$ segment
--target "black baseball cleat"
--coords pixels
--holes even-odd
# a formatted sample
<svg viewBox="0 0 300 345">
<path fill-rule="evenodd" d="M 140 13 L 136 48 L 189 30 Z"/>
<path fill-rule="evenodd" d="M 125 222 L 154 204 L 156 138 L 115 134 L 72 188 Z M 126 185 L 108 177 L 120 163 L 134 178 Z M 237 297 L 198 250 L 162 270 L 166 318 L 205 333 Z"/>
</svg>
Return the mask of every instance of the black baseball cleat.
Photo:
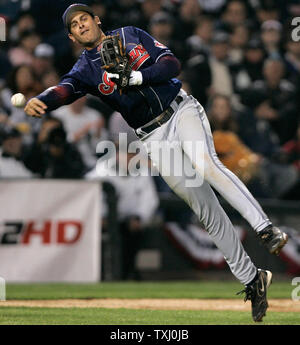
<svg viewBox="0 0 300 345">
<path fill-rule="evenodd" d="M 252 306 L 252 317 L 255 322 L 260 322 L 266 314 L 266 311 L 268 307 L 267 294 L 267 290 L 270 285 L 272 281 L 272 273 L 269 271 L 258 269 L 257 277 L 253 283 L 246 285 L 245 289 L 237 293 L 238 294 L 245 293 L 246 295 L 243 301 L 251 300 Z"/>
<path fill-rule="evenodd" d="M 267 248 L 271 254 L 279 255 L 279 254 L 281 250 L 287 242 L 288 240 L 288 235 L 282 231 L 278 228 L 271 225 L 266 228 L 258 233 L 258 235 L 261 241 Z"/>
</svg>

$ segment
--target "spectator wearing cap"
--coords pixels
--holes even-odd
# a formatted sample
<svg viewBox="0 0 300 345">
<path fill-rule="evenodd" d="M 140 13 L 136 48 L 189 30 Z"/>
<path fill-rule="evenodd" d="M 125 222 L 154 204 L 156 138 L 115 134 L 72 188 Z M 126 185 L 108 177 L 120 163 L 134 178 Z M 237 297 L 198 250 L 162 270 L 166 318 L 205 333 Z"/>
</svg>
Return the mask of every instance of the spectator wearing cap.
<svg viewBox="0 0 300 345">
<path fill-rule="evenodd" d="M 184 75 L 189 82 L 193 94 L 204 107 L 207 104 L 208 98 L 215 93 L 220 93 L 229 96 L 233 95 L 233 87 L 231 73 L 229 67 L 228 53 L 229 51 L 229 36 L 226 32 L 220 31 L 216 31 L 211 40 L 211 52 L 209 55 L 203 52 L 200 53 L 192 57 L 187 61 Z"/>
<path fill-rule="evenodd" d="M 233 87 L 231 74 L 228 66 L 229 48 L 229 35 L 225 32 L 216 32 L 212 39 L 211 55 L 209 59 L 209 64 L 211 72 L 212 81 L 211 86 L 211 94 L 218 93 L 223 94 L 228 96 L 232 96 L 233 92 Z"/>
<path fill-rule="evenodd" d="M 82 178 L 86 170 L 86 166 L 85 166 L 81 155 L 75 146 L 67 141 L 67 134 L 63 127 L 58 127 L 53 129 L 49 132 L 47 140 L 46 163 L 46 168 L 44 176 L 46 178 L 62 178 L 71 179 Z"/>
<path fill-rule="evenodd" d="M 227 0 L 209 0 L 211 1 L 203 0 L 198 0 L 198 4 L 199 3 L 202 10 L 206 15 L 210 15 L 215 17 L 219 16 L 221 12 L 226 4 Z"/>
<path fill-rule="evenodd" d="M 168 43 L 171 39 L 173 32 L 173 25 L 174 23 L 172 17 L 167 13 L 162 11 L 154 14 L 151 18 L 149 24 L 149 30 L 151 35 L 155 38 L 161 43 L 165 45 L 169 44 Z"/>
<path fill-rule="evenodd" d="M 175 24 L 174 19 L 171 15 L 163 11 L 161 11 L 154 14 L 151 18 L 149 24 L 149 33 L 160 43 L 166 46 L 177 56 L 181 56 L 181 63 L 184 65 L 188 55 L 184 43 L 173 39 L 174 29 Z"/>
<path fill-rule="evenodd" d="M 54 48 L 50 45 L 46 43 L 40 43 L 35 49 L 34 51 L 33 68 L 37 76 L 40 78 L 46 73 L 50 71 L 50 70 L 54 68 L 53 63 L 54 65 L 54 56 L 55 52 Z"/>
<path fill-rule="evenodd" d="M 51 116 L 47 116 L 43 120 L 40 131 L 36 137 L 35 141 L 31 145 L 27 151 L 24 160 L 27 167 L 43 178 L 63 178 L 70 179 L 81 178 L 86 171 L 86 167 L 79 152 L 75 146 L 67 141 L 67 134 L 60 120 Z"/>
<path fill-rule="evenodd" d="M 6 127 L 0 134 L 1 143 L 0 152 L 0 178 L 28 178 L 33 177 L 32 172 L 26 168 L 22 160 L 22 154 L 23 142 L 22 135 L 16 128 L 10 127 Z"/>
<path fill-rule="evenodd" d="M 263 43 L 265 50 L 269 58 L 281 58 L 282 54 L 281 49 L 282 27 L 282 25 L 279 21 L 275 20 L 270 20 L 263 22 L 261 26 L 261 39 Z"/>
<path fill-rule="evenodd" d="M 241 62 L 233 65 L 231 69 L 233 78 L 234 88 L 235 92 L 239 93 L 243 90 L 251 86 L 253 82 L 263 79 L 263 73 L 262 73 L 265 56 L 264 48 L 262 42 L 258 39 L 254 38 L 247 42 L 244 51 L 243 58 Z"/>
</svg>

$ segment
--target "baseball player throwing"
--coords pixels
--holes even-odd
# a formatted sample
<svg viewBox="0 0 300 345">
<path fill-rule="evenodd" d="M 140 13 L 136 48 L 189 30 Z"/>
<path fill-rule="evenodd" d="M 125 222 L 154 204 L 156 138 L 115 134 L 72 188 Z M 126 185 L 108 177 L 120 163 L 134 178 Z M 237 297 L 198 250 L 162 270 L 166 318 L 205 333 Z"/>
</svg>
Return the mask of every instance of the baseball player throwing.
<svg viewBox="0 0 300 345">
<path fill-rule="evenodd" d="M 59 84 L 46 90 L 36 97 L 28 101 L 24 111 L 30 116 L 40 117 L 45 113 L 72 102 L 88 93 L 98 97 L 122 115 L 143 143 L 151 159 L 167 183 L 194 211 L 224 256 L 233 274 L 245 287 L 245 301 L 251 299 L 253 321 L 261 321 L 268 307 L 267 296 L 267 289 L 271 283 L 272 273 L 261 269 L 257 269 L 245 251 L 228 217 L 220 205 L 211 187 L 213 187 L 248 221 L 270 253 L 278 254 L 287 241 L 287 235 L 273 226 L 261 207 L 241 181 L 220 162 L 215 152 L 211 130 L 205 111 L 195 98 L 186 94 L 181 88 L 181 82 L 174 78 L 180 73 L 180 63 L 168 48 L 157 41 L 147 33 L 135 27 L 124 27 L 105 33 L 101 29 L 100 17 L 95 16 L 91 8 L 82 4 L 73 4 L 67 8 L 63 16 L 63 20 L 72 41 L 81 44 L 85 49 L 70 72 L 64 76 Z M 182 143 L 176 148 L 183 157 L 185 164 L 196 169 L 203 178 L 203 183 L 199 186 L 186 187 L 186 177 L 164 172 L 155 145 L 161 141 Z M 204 154 L 195 156 L 190 145 L 183 145 L 188 141 L 204 143 Z"/>
</svg>

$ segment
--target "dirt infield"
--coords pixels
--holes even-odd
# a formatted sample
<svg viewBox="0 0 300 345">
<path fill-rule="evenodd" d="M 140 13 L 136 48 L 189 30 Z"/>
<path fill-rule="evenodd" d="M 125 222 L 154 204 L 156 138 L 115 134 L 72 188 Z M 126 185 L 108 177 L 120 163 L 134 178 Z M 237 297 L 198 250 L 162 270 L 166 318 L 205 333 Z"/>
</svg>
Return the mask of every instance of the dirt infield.
<svg viewBox="0 0 300 345">
<path fill-rule="evenodd" d="M 11 300 L 0 302 L 0 306 L 19 307 L 38 307 L 61 308 L 116 308 L 139 309 L 162 310 L 225 310 L 248 311 L 251 309 L 251 302 L 244 303 L 243 300 L 231 299 L 149 299 L 63 299 L 61 300 Z M 269 311 L 286 312 L 300 312 L 300 301 L 295 301 L 287 299 L 271 299 L 269 302 Z"/>
</svg>

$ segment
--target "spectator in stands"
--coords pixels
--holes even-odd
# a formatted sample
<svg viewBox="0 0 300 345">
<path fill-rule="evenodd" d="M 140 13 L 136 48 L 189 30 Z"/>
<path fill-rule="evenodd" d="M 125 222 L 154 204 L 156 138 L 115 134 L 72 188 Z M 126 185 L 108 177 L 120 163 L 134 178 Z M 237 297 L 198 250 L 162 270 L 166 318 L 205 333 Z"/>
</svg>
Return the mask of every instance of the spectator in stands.
<svg viewBox="0 0 300 345">
<path fill-rule="evenodd" d="M 29 169 L 43 178 L 81 178 L 87 170 L 83 162 L 81 155 L 73 144 L 67 142 L 66 137 L 66 133 L 60 120 L 51 116 L 47 116 L 43 120 L 40 131 L 34 142 L 30 146 L 24 156 L 24 162 Z"/>
<path fill-rule="evenodd" d="M 216 151 L 224 165 L 232 171 L 246 184 L 256 197 L 279 197 L 292 188 L 298 180 L 298 174 L 295 168 L 291 166 L 276 164 L 267 159 L 260 154 L 254 152 L 241 141 L 237 134 L 239 130 L 238 124 L 233 115 L 229 98 L 223 95 L 215 95 L 211 101 L 208 114 L 212 129 Z"/>
<path fill-rule="evenodd" d="M 263 79 L 263 67 L 265 56 L 263 45 L 260 40 L 256 39 L 251 39 L 246 45 L 244 51 L 244 55 L 242 61 L 236 64 L 231 66 L 231 70 L 233 78 L 235 92 L 240 93 L 244 89 L 249 88 L 255 81 Z"/>
<path fill-rule="evenodd" d="M 13 66 L 18 66 L 24 64 L 32 64 L 33 60 L 33 54 L 35 49 L 41 42 L 41 38 L 39 34 L 35 31 L 33 30 L 27 30 L 21 33 L 18 46 L 15 47 L 10 49 L 8 53 L 9 59 Z"/>
<path fill-rule="evenodd" d="M 228 2 L 222 15 L 222 23 L 220 28 L 218 29 L 222 29 L 228 31 L 235 28 L 236 26 L 245 25 L 249 19 L 248 18 L 247 13 L 247 9 L 246 5 L 244 1 L 236 0 L 232 0 Z"/>
<path fill-rule="evenodd" d="M 281 144 L 285 143 L 289 139 L 294 136 L 297 124 L 297 111 L 295 87 L 294 85 L 284 78 L 285 72 L 285 65 L 281 60 L 271 59 L 267 59 L 264 64 L 263 71 L 264 80 L 258 81 L 253 84 L 254 85 L 241 93 L 242 97 L 242 103 L 251 108 L 254 112 L 256 117 L 268 121 L 278 136 Z"/>
<path fill-rule="evenodd" d="M 204 106 L 206 105 L 209 97 L 212 80 L 212 74 L 209 63 L 209 57 L 204 52 L 200 52 L 191 58 L 186 62 L 186 66 L 183 74 L 185 80 L 188 80 L 190 88 L 191 94 Z"/>
<path fill-rule="evenodd" d="M 197 19 L 201 13 L 201 8 L 197 0 L 186 0 L 184 1 L 183 1 L 179 9 L 178 23 L 176 26 L 176 37 L 181 41 L 185 40 L 194 33 L 195 28 L 197 20 Z"/>
<path fill-rule="evenodd" d="M 282 57 L 281 46 L 282 29 L 282 25 L 279 21 L 273 20 L 269 20 L 264 22 L 263 21 L 261 28 L 261 39 L 263 43 L 264 47 L 265 50 L 269 58 L 278 59 Z"/>
<path fill-rule="evenodd" d="M 220 14 L 224 8 L 226 4 L 227 0 L 209 0 L 211 1 L 203 0 L 198 0 L 198 4 L 199 3 L 203 13 L 214 16 L 215 17 L 219 17 Z"/>
<path fill-rule="evenodd" d="M 249 32 L 248 28 L 244 25 L 236 25 L 232 30 L 229 37 L 229 42 L 230 46 L 229 53 L 229 60 L 233 63 L 240 63 L 242 60 L 244 55 L 244 51 L 245 47 L 249 40 Z"/>
<path fill-rule="evenodd" d="M 149 22 L 154 15 L 158 12 L 159 12 L 163 10 L 163 1 L 161 0 L 144 0 L 141 4 L 141 8 L 142 14 L 147 23 L 148 22 Z"/>
<path fill-rule="evenodd" d="M 91 170 L 95 165 L 97 160 L 96 151 L 97 143 L 101 140 L 107 139 L 107 133 L 105 129 L 105 122 L 103 117 L 100 113 L 86 105 L 86 97 L 82 97 L 72 104 L 62 107 L 52 112 L 53 116 L 54 116 L 61 120 L 66 131 L 68 141 L 76 146 L 82 157 L 86 166 Z"/>
<path fill-rule="evenodd" d="M 31 65 L 21 65 L 12 69 L 11 73 L 7 77 L 6 87 L 0 91 L 0 98 L 2 103 L 4 107 L 7 111 L 9 115 L 9 119 L 11 123 L 15 126 L 21 125 L 24 127 L 26 136 L 24 138 L 25 142 L 28 143 L 31 141 L 31 135 L 39 130 L 40 126 L 40 121 L 36 121 L 36 119 L 32 119 L 28 118 L 22 109 L 13 107 L 10 100 L 12 95 L 16 93 L 20 92 L 24 94 L 27 100 L 32 97 L 36 95 L 36 93 L 42 91 L 40 82 L 37 78 Z"/>
<path fill-rule="evenodd" d="M 32 65 L 36 74 L 38 78 L 40 78 L 46 73 L 54 68 L 54 58 L 55 52 L 54 48 L 50 45 L 45 43 L 41 43 L 35 48 L 34 52 L 34 56 Z"/>
<path fill-rule="evenodd" d="M 36 24 L 34 19 L 32 15 L 29 11 L 23 11 L 19 13 L 19 14 L 15 24 L 11 27 L 9 38 L 13 43 L 17 43 L 20 39 L 23 33 L 29 30 L 32 31 L 36 30 Z"/>
<path fill-rule="evenodd" d="M 290 18 L 300 16 L 298 0 L 285 1 L 265 0 L 254 1 L 230 0 L 187 0 L 183 1 L 163 0 L 148 0 L 144 1 L 132 0 L 104 1 L 87 0 L 101 19 L 105 31 L 123 26 L 132 25 L 148 30 L 160 41 L 171 48 L 183 64 L 183 71 L 180 77 L 183 82 L 183 87 L 190 91 L 205 107 L 211 94 L 221 92 L 240 101 L 240 109 L 233 103 L 235 109 L 240 111 L 233 114 L 238 124 L 238 134 L 243 143 L 253 152 L 269 159 L 276 159 L 280 144 L 284 145 L 294 139 L 300 111 L 300 97 L 296 97 L 300 89 L 300 44 L 292 40 L 290 31 L 284 36 L 285 28 L 290 28 Z M 6 20 L 7 36 L 6 42 L 2 42 L 0 56 L 0 104 L 3 109 L 0 118 L 1 127 L 16 126 L 22 133 L 22 141 L 28 144 L 38 135 L 42 121 L 26 117 L 23 110 L 11 106 L 10 98 L 13 93 L 20 92 L 24 93 L 27 99 L 38 93 L 40 88 L 44 89 L 58 84 L 59 77 L 69 71 L 83 50 L 75 45 L 70 46 L 61 21 L 61 16 L 66 6 L 65 1 L 71 4 L 72 0 L 66 0 L 53 6 L 53 0 L 20 0 L 13 3 L 7 0 L 1 0 L 0 5 L 0 12 Z M 113 111 L 100 101 L 90 96 L 88 104 L 102 113 L 107 120 Z M 45 47 L 45 41 L 55 49 L 55 54 L 39 47 Z M 92 137 L 89 131 L 76 145 Z M 225 31 L 229 37 L 219 35 L 219 30 Z M 44 175 L 43 159 L 39 162 Z M 249 42 L 244 46 L 248 34 Z M 275 61 L 279 55 L 282 61 Z M 9 78 L 9 84 L 5 81 Z"/>
<path fill-rule="evenodd" d="M 47 143 L 48 147 L 46 151 L 46 168 L 44 176 L 46 178 L 62 178 L 71 179 L 82 178 L 86 170 L 84 163 L 80 154 L 76 147 L 68 142 L 66 137 L 67 135 L 63 127 L 57 127 L 50 131 L 47 139 Z"/>
<path fill-rule="evenodd" d="M 161 43 L 167 46 L 171 49 L 169 45 L 167 44 L 172 44 L 171 39 L 173 32 L 173 22 L 172 18 L 168 13 L 164 12 L 156 12 L 152 17 L 150 21 L 149 28 L 149 33 Z"/>
<path fill-rule="evenodd" d="M 214 23 L 211 17 L 205 16 L 200 16 L 197 20 L 196 26 L 193 35 L 187 38 L 186 43 L 187 48 L 188 46 L 190 57 L 192 57 L 200 53 L 206 54 L 208 56 L 210 53 L 210 48 L 211 40 L 213 36 Z"/>
<path fill-rule="evenodd" d="M 233 87 L 231 75 L 228 65 L 229 39 L 228 33 L 223 32 L 217 32 L 213 37 L 212 42 L 211 55 L 209 59 L 209 64 L 211 72 L 212 80 L 210 94 L 219 93 L 224 94 L 230 96 L 233 94 Z"/>
<path fill-rule="evenodd" d="M 25 161 L 28 167 L 32 168 L 34 171 L 34 164 L 38 164 L 31 159 L 39 159 L 38 168 L 41 177 L 48 178 L 74 179 L 83 177 L 84 173 L 86 172 L 86 168 L 83 162 L 80 154 L 74 146 L 66 141 L 66 132 L 61 125 L 50 130 L 44 143 L 40 148 L 40 151 L 34 156 L 28 157 Z"/>
<path fill-rule="evenodd" d="M 27 169 L 24 164 L 22 160 L 23 146 L 22 134 L 15 128 L 11 127 L 7 127 L 0 132 L 1 147 L 0 148 L 0 178 L 29 178 L 33 177 L 32 172 Z"/>
<path fill-rule="evenodd" d="M 174 20 L 171 15 L 166 12 L 161 11 L 154 14 L 151 18 L 149 25 L 149 33 L 160 43 L 168 47 L 174 54 L 182 57 L 181 61 L 182 65 L 184 64 L 186 59 L 187 59 L 188 53 L 184 43 L 173 39 L 174 25 Z"/>
</svg>

